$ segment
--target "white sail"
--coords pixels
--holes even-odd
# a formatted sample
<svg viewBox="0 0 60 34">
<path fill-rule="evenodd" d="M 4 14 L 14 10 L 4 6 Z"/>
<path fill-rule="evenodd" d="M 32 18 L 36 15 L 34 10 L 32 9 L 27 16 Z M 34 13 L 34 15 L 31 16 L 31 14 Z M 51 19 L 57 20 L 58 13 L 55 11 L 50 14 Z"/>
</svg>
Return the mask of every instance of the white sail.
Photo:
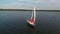
<svg viewBox="0 0 60 34">
<path fill-rule="evenodd" d="M 35 5 L 34 7 L 34 22 L 36 18 L 36 14 Z"/>
<path fill-rule="evenodd" d="M 34 22 L 36 18 L 36 14 L 35 5 L 32 12 L 32 14 L 31 18 L 35 19 L 34 20 Z"/>
<path fill-rule="evenodd" d="M 35 17 L 33 16 L 34 12 L 32 10 L 32 14 L 31 18 Z"/>
</svg>

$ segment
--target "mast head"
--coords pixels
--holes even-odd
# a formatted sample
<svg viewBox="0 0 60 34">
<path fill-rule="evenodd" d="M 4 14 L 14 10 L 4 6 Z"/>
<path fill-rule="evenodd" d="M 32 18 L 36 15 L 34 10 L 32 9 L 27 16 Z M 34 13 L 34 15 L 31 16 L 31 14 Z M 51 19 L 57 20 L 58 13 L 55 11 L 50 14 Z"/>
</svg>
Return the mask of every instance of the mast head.
<svg viewBox="0 0 60 34">
<path fill-rule="evenodd" d="M 34 5 L 34 9 L 35 11 L 35 7 Z"/>
</svg>

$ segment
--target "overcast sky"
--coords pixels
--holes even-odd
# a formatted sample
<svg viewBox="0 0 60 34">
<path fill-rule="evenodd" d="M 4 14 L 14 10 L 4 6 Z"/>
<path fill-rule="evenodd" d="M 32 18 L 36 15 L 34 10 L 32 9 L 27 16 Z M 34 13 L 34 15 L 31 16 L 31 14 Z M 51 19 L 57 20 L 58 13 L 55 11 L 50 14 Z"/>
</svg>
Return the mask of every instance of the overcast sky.
<svg viewBox="0 0 60 34">
<path fill-rule="evenodd" d="M 45 10 L 60 10 L 60 0 L 0 0 L 0 8 L 7 9 L 33 9 L 34 4 L 36 7 L 36 9 Z"/>
</svg>

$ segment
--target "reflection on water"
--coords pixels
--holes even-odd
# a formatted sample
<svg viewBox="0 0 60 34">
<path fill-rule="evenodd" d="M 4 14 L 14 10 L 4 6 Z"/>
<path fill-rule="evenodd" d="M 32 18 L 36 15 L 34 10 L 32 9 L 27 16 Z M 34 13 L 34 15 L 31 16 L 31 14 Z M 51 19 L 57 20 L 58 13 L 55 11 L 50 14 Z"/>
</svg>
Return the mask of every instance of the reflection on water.
<svg viewBox="0 0 60 34">
<path fill-rule="evenodd" d="M 36 27 L 31 27 L 27 25 L 28 29 L 27 30 L 28 32 L 26 33 L 31 34 L 36 34 Z"/>
</svg>

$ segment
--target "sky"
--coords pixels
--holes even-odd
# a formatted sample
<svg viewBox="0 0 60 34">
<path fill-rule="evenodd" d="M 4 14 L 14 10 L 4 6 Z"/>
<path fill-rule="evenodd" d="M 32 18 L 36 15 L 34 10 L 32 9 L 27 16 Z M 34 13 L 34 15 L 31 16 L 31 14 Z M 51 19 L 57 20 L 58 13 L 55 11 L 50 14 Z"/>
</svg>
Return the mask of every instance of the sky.
<svg viewBox="0 0 60 34">
<path fill-rule="evenodd" d="M 41 10 L 60 10 L 60 0 L 0 0 L 0 9 L 33 9 L 33 6 L 37 7 L 36 8 L 36 9 Z"/>
</svg>

